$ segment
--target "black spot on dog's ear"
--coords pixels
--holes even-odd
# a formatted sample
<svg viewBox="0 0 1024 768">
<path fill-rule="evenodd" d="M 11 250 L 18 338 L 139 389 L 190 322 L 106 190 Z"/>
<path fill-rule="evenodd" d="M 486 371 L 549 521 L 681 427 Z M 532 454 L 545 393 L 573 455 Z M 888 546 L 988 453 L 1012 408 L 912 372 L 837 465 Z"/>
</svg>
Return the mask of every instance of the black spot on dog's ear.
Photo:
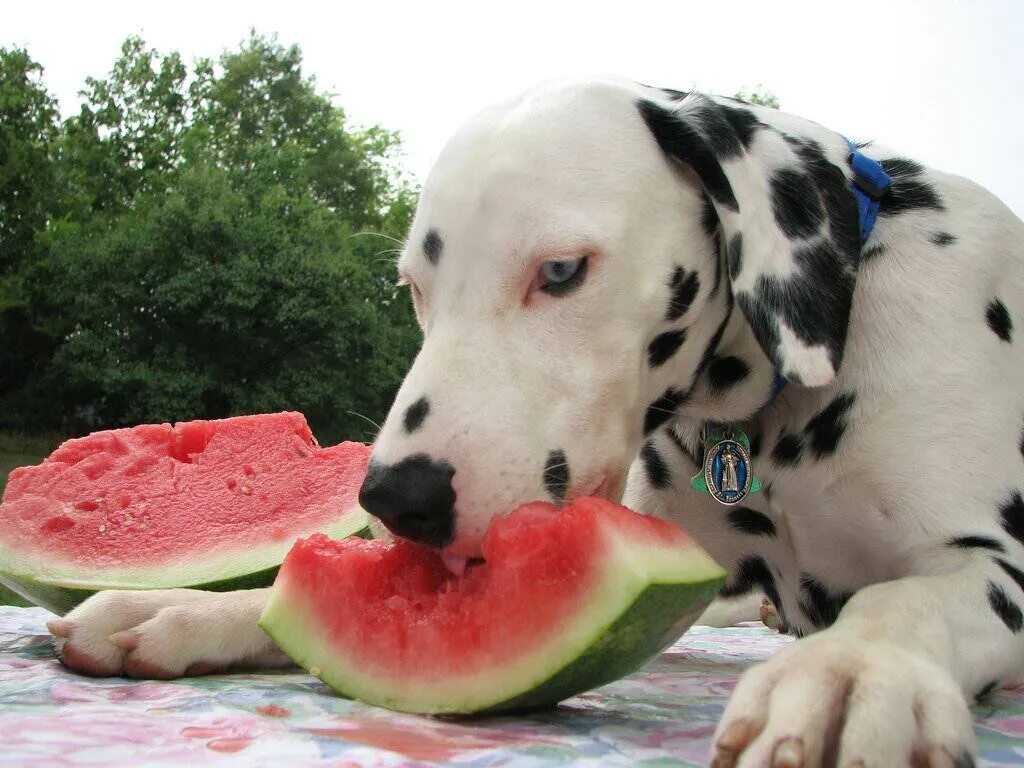
<svg viewBox="0 0 1024 768">
<path fill-rule="evenodd" d="M 661 366 L 674 355 L 685 341 L 687 334 L 685 328 L 661 333 L 648 344 L 648 363 L 652 368 Z"/>
<path fill-rule="evenodd" d="M 800 583 L 803 596 L 799 603 L 801 609 L 815 627 L 822 628 L 830 626 L 835 622 L 846 603 L 853 594 L 848 592 L 832 593 L 823 584 L 807 574 L 802 574 Z"/>
<path fill-rule="evenodd" d="M 740 506 L 729 507 L 727 518 L 731 526 L 738 531 L 751 535 L 776 536 L 776 528 L 774 522 L 766 515 L 756 510 Z"/>
<path fill-rule="evenodd" d="M 1010 342 L 1013 328 L 1012 321 L 1006 307 L 998 298 L 994 298 L 988 305 L 986 313 L 986 320 L 991 330 L 1001 339 L 1006 342 Z"/>
<path fill-rule="evenodd" d="M 957 548 L 970 549 L 976 548 L 981 549 L 985 549 L 998 552 L 1005 552 L 1005 547 L 1001 542 L 993 538 L 979 535 L 969 535 L 950 539 L 947 543 L 948 546 Z"/>
<path fill-rule="evenodd" d="M 767 563 L 761 556 L 751 555 L 743 558 L 738 562 L 729 581 L 719 591 L 720 596 L 728 598 L 747 594 L 759 586 L 775 606 L 782 624 L 790 623 L 785 619 L 784 608 L 775 582 Z"/>
<path fill-rule="evenodd" d="M 994 558 L 996 562 L 1009 577 L 1024 591 L 1024 573 L 1008 562 L 1000 558 Z"/>
<path fill-rule="evenodd" d="M 1024 617 L 1019 606 L 1010 599 L 1002 588 L 993 582 L 988 582 L 987 589 L 988 598 L 990 606 L 995 613 L 1012 632 L 1019 633 L 1024 625 Z"/>
<path fill-rule="evenodd" d="M 957 237 L 945 231 L 933 233 L 929 238 L 932 243 L 939 246 L 945 246 L 956 242 Z"/>
<path fill-rule="evenodd" d="M 743 254 L 742 233 L 736 232 L 729 241 L 728 250 L 728 258 L 729 274 L 731 279 L 735 280 L 742 270 L 743 258 Z"/>
<path fill-rule="evenodd" d="M 775 221 L 789 239 L 806 238 L 818 233 L 824 220 L 824 211 L 821 199 L 816 187 L 810 178 L 792 169 L 782 169 L 775 172 L 769 180 Z"/>
<path fill-rule="evenodd" d="M 771 455 L 774 462 L 783 466 L 791 466 L 797 464 L 800 460 L 803 448 L 803 442 L 800 436 L 784 432 L 779 437 L 772 451 Z"/>
<path fill-rule="evenodd" d="M 425 397 L 421 397 L 411 405 L 407 409 L 404 415 L 403 422 L 404 427 L 407 434 L 411 434 L 419 429 L 428 414 L 430 409 L 429 400 Z"/>
<path fill-rule="evenodd" d="M 934 187 L 919 177 L 925 172 L 921 164 L 902 158 L 889 158 L 879 162 L 892 180 L 892 184 L 880 201 L 879 215 L 895 215 L 922 209 L 945 210 L 944 206 Z"/>
<path fill-rule="evenodd" d="M 570 470 L 568 461 L 564 451 L 557 449 L 549 452 L 543 472 L 543 482 L 545 489 L 556 504 L 562 504 L 569 486 L 570 476 Z"/>
<path fill-rule="evenodd" d="M 669 280 L 670 298 L 669 305 L 666 312 L 665 319 L 669 321 L 677 320 L 686 313 L 699 291 L 700 281 L 697 272 L 690 272 L 678 265 L 674 270 Z"/>
<path fill-rule="evenodd" d="M 1010 496 L 1000 507 L 999 511 L 1004 530 L 1020 543 L 1024 545 L 1024 499 L 1019 491 L 1013 491 Z"/>
<path fill-rule="evenodd" d="M 706 369 L 711 393 L 718 394 L 739 384 L 749 375 L 750 369 L 746 362 L 740 358 L 733 356 L 718 357 L 713 355 Z"/>
<path fill-rule="evenodd" d="M 423 250 L 426 257 L 431 264 L 437 265 L 443 249 L 443 241 L 438 231 L 432 228 L 427 233 L 423 242 Z"/>
<path fill-rule="evenodd" d="M 667 421 L 673 416 L 678 408 L 686 399 L 687 393 L 670 387 L 658 398 L 650 404 L 646 410 L 643 429 L 644 435 L 648 435 Z"/>
<path fill-rule="evenodd" d="M 653 442 L 649 440 L 643 446 L 640 453 L 648 480 L 653 488 L 662 489 L 670 487 L 672 483 L 671 472 Z"/>
<path fill-rule="evenodd" d="M 885 245 L 875 244 L 863 250 L 860 255 L 860 264 L 863 265 L 876 259 L 880 255 L 886 251 Z"/>
<path fill-rule="evenodd" d="M 715 153 L 721 153 L 721 146 L 712 147 L 696 128 L 673 111 L 647 100 L 640 100 L 637 105 L 641 115 L 655 139 L 665 154 L 690 166 L 701 180 L 706 191 L 717 204 L 738 213 L 739 205 L 731 186 Z M 727 140 L 719 136 L 716 141 L 718 145 Z M 734 133 L 730 132 L 735 143 L 739 144 Z"/>
<path fill-rule="evenodd" d="M 851 393 L 843 393 L 835 398 L 826 408 L 812 418 L 807 424 L 805 428 L 811 450 L 817 458 L 821 458 L 834 452 L 846 428 L 846 415 L 855 400 L 855 395 Z"/>
</svg>

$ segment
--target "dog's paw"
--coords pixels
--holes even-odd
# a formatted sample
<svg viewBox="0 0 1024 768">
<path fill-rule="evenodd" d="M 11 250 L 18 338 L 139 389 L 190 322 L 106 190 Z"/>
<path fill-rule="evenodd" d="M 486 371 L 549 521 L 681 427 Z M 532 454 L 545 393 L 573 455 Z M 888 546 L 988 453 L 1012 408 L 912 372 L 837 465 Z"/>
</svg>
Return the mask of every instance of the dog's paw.
<svg viewBox="0 0 1024 768">
<path fill-rule="evenodd" d="M 248 663 L 258 666 L 284 666 L 288 662 L 256 624 L 265 596 L 262 591 L 240 592 L 218 594 L 193 590 L 158 590 L 154 591 L 105 591 L 91 597 L 63 618 L 49 622 L 48 627 L 57 640 L 58 651 L 64 664 L 75 671 L 92 676 L 122 676 L 155 679 L 167 679 L 222 671 L 233 665 Z"/>
<path fill-rule="evenodd" d="M 752 669 L 741 678 L 715 734 L 712 764 L 713 768 L 815 768 L 822 766 L 869 768 L 908 766 L 915 768 L 966 768 L 974 765 L 975 736 L 967 705 L 956 683 L 944 669 L 922 657 L 885 641 L 864 642 L 844 637 L 833 628 L 793 644 L 772 659 Z"/>
</svg>

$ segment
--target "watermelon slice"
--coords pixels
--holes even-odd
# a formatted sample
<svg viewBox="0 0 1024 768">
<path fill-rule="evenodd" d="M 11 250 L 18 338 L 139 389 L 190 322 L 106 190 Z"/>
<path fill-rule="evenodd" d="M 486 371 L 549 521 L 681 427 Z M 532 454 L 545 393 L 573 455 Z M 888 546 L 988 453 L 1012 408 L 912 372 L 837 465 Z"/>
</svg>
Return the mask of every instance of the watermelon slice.
<svg viewBox="0 0 1024 768">
<path fill-rule="evenodd" d="M 63 613 L 99 589 L 134 589 L 188 587 L 219 590 L 269 585 L 295 539 L 319 531 L 341 537 L 365 530 L 368 516 L 357 505 L 358 490 L 366 471 L 370 448 L 354 442 L 321 449 L 301 413 L 278 413 L 216 420 L 142 426 L 101 432 L 63 443 L 41 465 L 16 469 L 11 474 L 0 505 L 0 582 L 40 605 Z"/>
<path fill-rule="evenodd" d="M 438 714 L 516 711 L 546 706 L 629 673 L 668 646 L 687 629 L 718 590 L 726 574 L 677 526 L 598 499 L 580 499 L 561 510 L 547 503 L 531 503 L 493 522 L 483 542 L 484 563 L 469 566 L 460 578 L 451 574 L 435 551 L 404 541 L 332 540 L 319 534 L 297 543 L 283 563 L 260 624 L 292 659 L 347 697 L 401 711 Z"/>
</svg>

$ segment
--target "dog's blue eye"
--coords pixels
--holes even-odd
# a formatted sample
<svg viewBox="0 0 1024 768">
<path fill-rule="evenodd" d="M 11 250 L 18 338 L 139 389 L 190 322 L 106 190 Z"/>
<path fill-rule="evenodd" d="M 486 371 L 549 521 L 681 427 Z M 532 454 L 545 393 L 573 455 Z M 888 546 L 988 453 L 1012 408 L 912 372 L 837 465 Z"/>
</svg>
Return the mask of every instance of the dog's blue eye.
<svg viewBox="0 0 1024 768">
<path fill-rule="evenodd" d="M 587 261 L 586 257 L 573 260 L 556 260 L 544 262 L 541 266 L 539 289 L 552 296 L 563 296 L 571 292 L 581 284 L 586 273 Z"/>
</svg>

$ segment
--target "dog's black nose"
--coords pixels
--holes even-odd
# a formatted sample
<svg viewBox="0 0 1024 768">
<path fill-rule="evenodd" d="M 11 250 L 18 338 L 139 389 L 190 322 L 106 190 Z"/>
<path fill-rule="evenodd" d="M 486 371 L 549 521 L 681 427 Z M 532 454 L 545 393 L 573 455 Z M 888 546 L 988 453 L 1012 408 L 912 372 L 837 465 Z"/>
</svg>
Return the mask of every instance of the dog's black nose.
<svg viewBox="0 0 1024 768">
<path fill-rule="evenodd" d="M 439 548 L 451 543 L 454 533 L 454 514 L 455 492 L 451 484 L 454 468 L 446 462 L 435 461 L 425 454 L 416 454 L 390 466 L 371 462 L 359 494 L 360 504 L 365 510 L 378 518 L 393 533 L 401 537 Z"/>
</svg>

